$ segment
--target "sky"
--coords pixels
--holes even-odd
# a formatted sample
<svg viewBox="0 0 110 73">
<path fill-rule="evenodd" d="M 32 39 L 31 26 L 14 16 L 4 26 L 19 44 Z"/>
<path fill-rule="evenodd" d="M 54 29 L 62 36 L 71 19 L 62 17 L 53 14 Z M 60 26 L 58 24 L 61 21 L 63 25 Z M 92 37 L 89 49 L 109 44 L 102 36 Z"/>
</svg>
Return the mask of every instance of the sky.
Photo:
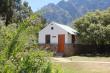
<svg viewBox="0 0 110 73">
<path fill-rule="evenodd" d="M 23 1 L 28 1 L 29 3 L 29 4 L 34 12 L 38 10 L 44 6 L 50 3 L 55 3 L 55 4 L 59 2 L 60 1 L 62 0 L 25 0 Z"/>
</svg>

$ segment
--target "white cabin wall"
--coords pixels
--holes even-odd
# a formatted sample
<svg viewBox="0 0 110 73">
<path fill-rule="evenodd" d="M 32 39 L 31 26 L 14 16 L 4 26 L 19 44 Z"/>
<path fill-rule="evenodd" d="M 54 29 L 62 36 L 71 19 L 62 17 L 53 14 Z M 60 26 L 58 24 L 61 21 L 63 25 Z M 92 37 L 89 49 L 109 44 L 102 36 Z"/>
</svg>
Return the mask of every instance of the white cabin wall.
<svg viewBox="0 0 110 73">
<path fill-rule="evenodd" d="M 69 43 L 68 38 L 68 33 L 64 30 L 56 25 L 52 24 L 54 25 L 49 24 L 49 25 L 39 32 L 39 43 L 41 44 L 45 44 L 45 36 L 46 34 L 50 34 L 51 38 L 50 43 L 53 44 L 58 44 L 58 34 L 65 34 L 65 43 Z M 57 36 L 55 38 L 51 37 L 53 36 Z M 52 27 L 55 29 L 51 30 L 51 28 Z"/>
<path fill-rule="evenodd" d="M 68 33 L 68 44 L 71 44 L 72 42 L 72 38 L 71 34 Z"/>
<path fill-rule="evenodd" d="M 45 42 L 45 36 L 42 36 L 45 34 L 39 33 L 39 39 L 38 40 L 40 44 L 44 44 Z"/>
</svg>

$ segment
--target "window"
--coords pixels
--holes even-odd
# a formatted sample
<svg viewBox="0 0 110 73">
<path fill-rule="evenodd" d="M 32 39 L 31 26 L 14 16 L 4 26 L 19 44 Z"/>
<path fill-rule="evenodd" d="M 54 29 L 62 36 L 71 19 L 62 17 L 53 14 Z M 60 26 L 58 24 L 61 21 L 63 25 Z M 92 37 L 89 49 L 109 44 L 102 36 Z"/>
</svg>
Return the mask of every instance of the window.
<svg viewBox="0 0 110 73">
<path fill-rule="evenodd" d="M 45 42 L 46 44 L 50 44 L 50 35 L 46 35 L 45 38 Z"/>
<path fill-rule="evenodd" d="M 52 30 L 55 28 L 51 27 L 51 31 Z"/>
</svg>

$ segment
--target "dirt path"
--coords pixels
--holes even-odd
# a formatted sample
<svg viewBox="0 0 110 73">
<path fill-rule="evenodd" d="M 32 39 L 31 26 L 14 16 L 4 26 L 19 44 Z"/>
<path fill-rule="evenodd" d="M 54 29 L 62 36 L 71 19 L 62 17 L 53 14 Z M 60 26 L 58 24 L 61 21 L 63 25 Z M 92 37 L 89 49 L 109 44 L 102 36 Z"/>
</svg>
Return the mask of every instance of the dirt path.
<svg viewBox="0 0 110 73">
<path fill-rule="evenodd" d="M 110 64 L 110 62 L 98 61 L 71 61 L 71 60 L 67 58 L 57 57 L 52 57 L 52 61 L 54 62 L 58 62 L 67 63 L 71 62 L 84 63 L 99 63 L 106 64 Z"/>
<path fill-rule="evenodd" d="M 66 58 L 56 57 L 52 57 L 52 61 L 57 62 L 61 62 L 65 63 L 72 62 L 72 61 Z"/>
</svg>

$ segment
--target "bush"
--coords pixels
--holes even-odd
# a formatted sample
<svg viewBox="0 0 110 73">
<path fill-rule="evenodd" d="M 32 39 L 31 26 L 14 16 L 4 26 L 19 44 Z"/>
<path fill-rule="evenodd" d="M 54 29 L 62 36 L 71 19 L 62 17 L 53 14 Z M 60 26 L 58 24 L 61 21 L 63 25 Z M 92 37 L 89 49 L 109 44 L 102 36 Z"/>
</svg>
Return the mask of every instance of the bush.
<svg viewBox="0 0 110 73">
<path fill-rule="evenodd" d="M 37 17 L 36 16 L 31 16 L 30 18 L 24 21 L 23 23 L 21 23 L 17 29 L 16 26 L 13 25 L 10 25 L 6 27 L 6 26 L 2 26 L 0 27 L 0 41 L 1 41 L 0 48 L 1 50 L 0 50 L 0 73 L 56 73 L 55 71 L 57 71 L 57 73 L 59 73 L 56 69 L 55 70 L 54 72 L 52 72 L 54 70 L 53 65 L 50 62 L 48 57 L 52 55 L 50 53 L 42 50 L 36 49 L 39 47 L 37 46 L 37 38 L 34 39 L 34 38 L 32 38 L 33 35 L 35 37 L 36 36 L 37 37 L 37 35 L 42 26 L 42 25 L 41 23 L 38 23 L 38 25 L 36 25 L 36 27 L 32 25 L 31 24 L 30 22 Z M 35 43 L 33 41 L 36 41 Z M 33 47 L 34 46 L 34 47 Z M 27 49 L 28 48 L 28 49 Z"/>
<path fill-rule="evenodd" d="M 109 8 L 108 10 L 102 11 L 91 12 L 87 14 L 79 19 L 75 21 L 75 26 L 79 33 L 78 36 L 78 42 L 82 44 L 86 44 L 101 45 L 108 45 L 106 44 L 110 45 L 110 13 Z"/>
<path fill-rule="evenodd" d="M 40 51 L 33 50 L 34 51 L 25 52 L 21 52 L 16 54 L 18 55 L 14 56 L 16 57 L 12 56 L 8 59 L 10 60 L 3 60 L 2 58 L 2 61 L 0 63 L 0 73 L 62 73 L 61 67 L 54 65 L 51 63 L 48 57 L 50 55 L 46 54 L 49 52 L 42 51 L 38 50 Z"/>
</svg>

